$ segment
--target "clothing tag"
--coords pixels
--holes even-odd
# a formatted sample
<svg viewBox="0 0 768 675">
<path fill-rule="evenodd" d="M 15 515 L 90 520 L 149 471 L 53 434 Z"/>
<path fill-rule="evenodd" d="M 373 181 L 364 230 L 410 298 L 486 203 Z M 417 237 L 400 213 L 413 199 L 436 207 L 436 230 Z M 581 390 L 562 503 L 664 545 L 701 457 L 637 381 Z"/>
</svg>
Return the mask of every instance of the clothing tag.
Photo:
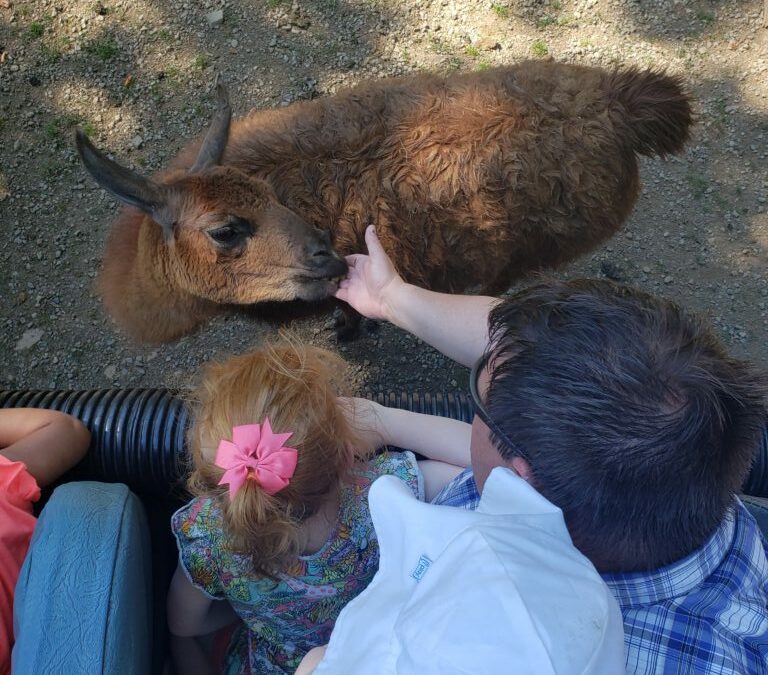
<svg viewBox="0 0 768 675">
<path fill-rule="evenodd" d="M 432 562 L 430 558 L 425 555 L 421 555 L 417 564 L 413 571 L 411 572 L 410 576 L 416 580 L 417 582 L 420 581 L 428 569 Z"/>
</svg>

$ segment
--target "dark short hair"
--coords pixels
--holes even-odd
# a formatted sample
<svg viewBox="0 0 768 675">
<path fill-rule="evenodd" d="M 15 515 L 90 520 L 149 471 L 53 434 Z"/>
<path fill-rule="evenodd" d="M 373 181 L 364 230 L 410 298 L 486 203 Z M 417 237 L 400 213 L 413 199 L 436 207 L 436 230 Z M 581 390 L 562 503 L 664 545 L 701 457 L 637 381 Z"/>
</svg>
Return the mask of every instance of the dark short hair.
<svg viewBox="0 0 768 675">
<path fill-rule="evenodd" d="M 602 571 L 632 571 L 653 569 L 678 560 L 701 546 L 719 525 L 744 480 L 766 423 L 765 378 L 747 363 L 729 357 L 711 328 L 701 319 L 670 302 L 612 282 L 597 280 L 542 281 L 495 306 L 489 317 L 491 378 L 486 398 L 488 412 L 504 433 L 527 451 L 537 490 L 562 509 L 574 543 Z M 496 447 L 507 460 L 511 453 L 495 438 Z"/>
</svg>

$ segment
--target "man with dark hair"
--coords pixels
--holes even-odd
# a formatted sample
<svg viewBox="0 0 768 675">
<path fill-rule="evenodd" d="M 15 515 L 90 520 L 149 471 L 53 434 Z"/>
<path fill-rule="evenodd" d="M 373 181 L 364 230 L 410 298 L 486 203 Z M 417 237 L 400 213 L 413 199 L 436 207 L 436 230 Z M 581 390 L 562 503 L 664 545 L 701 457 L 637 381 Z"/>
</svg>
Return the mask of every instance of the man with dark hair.
<svg viewBox="0 0 768 675">
<path fill-rule="evenodd" d="M 538 491 L 563 509 L 573 542 L 602 571 L 630 572 L 653 569 L 678 561 L 704 544 L 724 518 L 744 480 L 765 425 L 762 382 L 746 364 L 729 358 L 707 325 L 673 304 L 607 281 L 581 280 L 566 283 L 550 282 L 529 288 L 495 306 L 489 316 L 490 346 L 484 357 L 492 373 L 485 401 L 489 416 L 515 446 L 496 436 L 496 447 L 504 460 L 519 454 L 530 463 Z"/>
<path fill-rule="evenodd" d="M 470 385 L 477 413 L 472 426 L 472 466 L 444 489 L 433 502 L 474 509 L 489 473 L 499 465 L 512 469 L 563 512 L 572 540 L 601 573 L 623 610 L 628 673 L 768 673 L 768 565 L 766 545 L 754 520 L 736 497 L 765 427 L 765 380 L 745 363 L 728 357 L 710 328 L 675 305 L 629 288 L 602 281 L 542 282 L 506 300 L 434 293 L 403 283 L 383 251 L 372 228 L 365 233 L 370 255 L 349 256 L 350 274 L 336 294 L 367 317 L 387 319 L 467 366 L 473 364 Z"/>
</svg>

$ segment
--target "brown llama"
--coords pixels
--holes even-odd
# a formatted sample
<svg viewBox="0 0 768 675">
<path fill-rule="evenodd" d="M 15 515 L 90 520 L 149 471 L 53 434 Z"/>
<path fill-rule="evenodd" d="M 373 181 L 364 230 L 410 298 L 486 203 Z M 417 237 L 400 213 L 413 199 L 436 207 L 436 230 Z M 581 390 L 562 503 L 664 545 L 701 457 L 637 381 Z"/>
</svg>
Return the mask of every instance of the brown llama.
<svg viewBox="0 0 768 675">
<path fill-rule="evenodd" d="M 111 230 L 100 275 L 100 290 L 109 313 L 124 330 L 139 341 L 165 342 L 189 333 L 213 315 L 232 307 L 269 301 L 316 300 L 331 297 L 346 267 L 341 255 L 364 251 L 364 228 L 374 222 L 382 244 L 406 280 L 438 291 L 499 293 L 530 270 L 558 266 L 590 250 L 612 235 L 630 214 L 639 192 L 637 154 L 665 156 L 682 150 L 692 123 L 691 102 L 676 76 L 634 68 L 610 70 L 545 61 L 530 61 L 489 71 L 445 76 L 426 74 L 366 83 L 334 96 L 253 113 L 229 126 L 231 113 L 223 88 L 219 88 L 219 108 L 205 140 L 187 147 L 166 172 L 150 180 L 107 159 L 79 132 L 76 143 L 86 167 L 98 183 L 127 204 Z"/>
</svg>

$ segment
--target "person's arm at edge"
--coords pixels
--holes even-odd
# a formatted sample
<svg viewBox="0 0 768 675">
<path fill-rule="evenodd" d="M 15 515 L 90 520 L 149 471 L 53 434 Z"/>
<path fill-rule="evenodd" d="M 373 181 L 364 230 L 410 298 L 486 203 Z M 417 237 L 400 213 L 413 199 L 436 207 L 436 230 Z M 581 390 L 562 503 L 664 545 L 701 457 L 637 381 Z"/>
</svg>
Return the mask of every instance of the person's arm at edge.
<svg viewBox="0 0 768 675">
<path fill-rule="evenodd" d="M 295 675 L 311 675 L 319 664 L 324 656 L 328 645 L 323 645 L 311 649 L 303 658 L 294 674 Z"/>
<path fill-rule="evenodd" d="M 171 634 L 180 637 L 192 637 L 209 634 L 236 621 L 238 617 L 227 600 L 214 600 L 206 595 L 189 580 L 179 564 L 172 579 L 168 593 L 167 605 L 168 625 Z"/>
<path fill-rule="evenodd" d="M 369 226 L 364 233 L 369 254 L 347 256 L 349 267 L 348 277 L 341 282 L 336 297 L 348 303 L 356 310 L 368 318 L 385 319 L 411 333 L 461 364 L 471 366 L 483 353 L 488 342 L 488 313 L 499 300 L 491 297 L 444 294 L 426 290 L 403 282 L 381 246 L 373 226 Z"/>
<path fill-rule="evenodd" d="M 32 408 L 0 409 L 0 453 L 10 460 L 24 463 L 28 471 L 35 479 L 39 486 L 43 487 L 50 484 L 75 465 L 86 455 L 90 442 L 90 433 L 78 419 L 59 411 Z"/>
</svg>

